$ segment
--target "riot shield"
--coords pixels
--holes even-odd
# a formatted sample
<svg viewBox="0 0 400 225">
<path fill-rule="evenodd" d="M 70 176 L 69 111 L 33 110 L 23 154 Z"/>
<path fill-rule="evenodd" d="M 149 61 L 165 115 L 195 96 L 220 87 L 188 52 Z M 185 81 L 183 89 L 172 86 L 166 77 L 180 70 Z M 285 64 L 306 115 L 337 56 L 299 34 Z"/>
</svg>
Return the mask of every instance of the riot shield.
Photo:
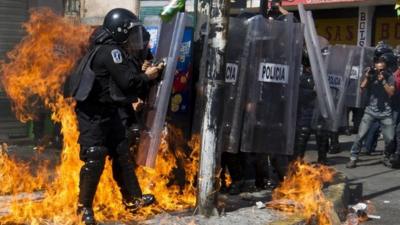
<svg viewBox="0 0 400 225">
<path fill-rule="evenodd" d="M 249 53 L 246 72 L 247 76 L 247 94 L 241 144 L 241 151 L 248 152 L 271 153 L 289 155 L 293 154 L 294 136 L 294 132 L 296 124 L 296 117 L 301 54 L 303 46 L 303 26 L 299 23 L 268 20 L 259 15 L 249 19 L 248 29 Z"/>
<path fill-rule="evenodd" d="M 326 62 L 327 74 L 330 88 L 335 105 L 335 112 L 334 116 L 330 121 L 329 130 L 336 132 L 344 119 L 343 114 L 345 105 L 344 105 L 352 70 L 352 65 L 355 60 L 354 56 L 358 49 L 354 46 L 340 45 L 329 46 L 329 51 Z"/>
<path fill-rule="evenodd" d="M 363 74 L 367 67 L 373 66 L 374 48 L 370 47 L 353 47 L 358 49 L 354 53 L 354 60 L 352 65 L 352 69 L 346 96 L 345 106 L 349 107 L 360 108 L 364 107 L 363 95 L 361 91 L 360 86 L 362 80 Z"/>
<path fill-rule="evenodd" d="M 224 102 L 223 109 L 223 115 L 219 132 L 219 147 L 220 152 L 226 151 L 232 153 L 237 153 L 239 150 L 240 137 L 242 125 L 243 109 L 245 97 L 245 73 L 240 73 L 243 62 L 246 57 L 243 58 L 243 50 L 249 47 L 238 43 L 245 43 L 247 31 L 246 18 L 230 18 L 229 21 L 228 36 L 227 41 L 225 61 L 225 80 L 223 102 Z"/>
<path fill-rule="evenodd" d="M 189 19 L 185 13 L 178 13 L 174 18 L 174 19 L 167 23 L 165 22 L 154 24 L 154 28 L 159 27 L 159 30 L 155 31 L 150 30 L 150 33 L 155 34 L 158 38 L 152 43 L 158 45 L 154 51 L 154 57 L 156 61 L 163 59 L 167 63 L 163 72 L 162 79 L 151 91 L 148 103 L 147 102 L 144 127 L 141 133 L 139 149 L 136 159 L 138 164 L 150 167 L 154 167 L 161 139 L 161 135 L 164 127 L 167 112 L 176 68 L 178 61 L 179 52 L 186 24 L 189 23 Z"/>
<path fill-rule="evenodd" d="M 324 55 L 325 66 L 327 70 L 326 73 L 329 84 L 331 95 L 334 103 L 335 109 L 332 117 L 326 118 L 322 118 L 319 106 L 314 112 L 312 126 L 315 128 L 322 125 L 324 129 L 336 132 L 341 125 L 345 125 L 344 120 L 343 114 L 345 106 L 345 102 L 347 94 L 347 91 L 351 75 L 353 62 L 355 61 L 355 52 L 357 51 L 357 47 L 353 46 L 343 45 L 333 45 L 335 46 L 330 46 Z"/>
<path fill-rule="evenodd" d="M 335 112 L 335 107 L 331 91 L 329 85 L 326 67 L 321 52 L 320 40 L 317 34 L 313 18 L 311 12 L 305 11 L 303 4 L 298 4 L 298 8 L 301 20 L 301 22 L 305 24 L 304 34 L 306 46 L 308 51 L 312 72 L 313 77 L 315 84 L 319 109 L 323 118 L 328 119 L 333 119 Z"/>
</svg>

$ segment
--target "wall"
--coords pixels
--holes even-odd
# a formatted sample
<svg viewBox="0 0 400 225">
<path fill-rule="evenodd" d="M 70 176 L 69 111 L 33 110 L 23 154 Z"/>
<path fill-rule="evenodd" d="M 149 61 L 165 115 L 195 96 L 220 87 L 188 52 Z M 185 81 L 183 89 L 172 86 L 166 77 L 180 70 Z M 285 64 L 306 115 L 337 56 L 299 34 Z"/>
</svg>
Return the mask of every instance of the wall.
<svg viewBox="0 0 400 225">
<path fill-rule="evenodd" d="M 57 13 L 61 15 L 62 13 L 63 15 L 64 7 L 64 1 L 62 0 L 30 0 L 29 3 L 29 8 L 42 7 L 48 7 L 50 8 Z"/>
<path fill-rule="evenodd" d="M 356 45 L 357 41 L 358 29 L 358 8 L 348 8 L 344 9 L 315 10 L 312 11 L 314 17 L 317 30 L 318 34 L 324 37 L 328 40 L 330 44 L 341 44 Z"/>
<path fill-rule="evenodd" d="M 99 25 L 103 23 L 104 16 L 108 13 L 107 12 L 114 8 L 124 8 L 128 9 L 132 11 L 135 11 L 135 0 L 114 0 L 110 1 L 102 0 L 81 0 L 81 21 L 84 23 L 92 25 Z"/>
<path fill-rule="evenodd" d="M 395 11 L 393 6 L 380 6 L 376 8 L 374 20 L 374 34 L 373 38 L 375 45 L 379 41 L 383 40 L 388 42 L 390 45 L 395 46 L 400 45 L 400 19 L 396 16 Z"/>
</svg>

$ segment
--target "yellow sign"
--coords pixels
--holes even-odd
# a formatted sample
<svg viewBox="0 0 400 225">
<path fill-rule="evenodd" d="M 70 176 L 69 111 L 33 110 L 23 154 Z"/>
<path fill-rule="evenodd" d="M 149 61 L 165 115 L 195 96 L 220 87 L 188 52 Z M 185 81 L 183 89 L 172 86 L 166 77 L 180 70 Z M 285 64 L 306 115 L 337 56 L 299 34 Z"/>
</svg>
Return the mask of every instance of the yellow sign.
<svg viewBox="0 0 400 225">
<path fill-rule="evenodd" d="M 318 19 L 315 21 L 317 29 L 318 34 L 324 37 L 328 40 L 330 44 L 341 44 L 356 45 L 357 41 L 358 18 L 349 18 L 327 19 Z"/>
<path fill-rule="evenodd" d="M 400 20 L 395 17 L 382 17 L 376 19 L 375 36 L 375 43 L 376 43 L 382 40 L 387 41 L 390 45 L 394 47 L 398 45 L 400 45 Z"/>
</svg>

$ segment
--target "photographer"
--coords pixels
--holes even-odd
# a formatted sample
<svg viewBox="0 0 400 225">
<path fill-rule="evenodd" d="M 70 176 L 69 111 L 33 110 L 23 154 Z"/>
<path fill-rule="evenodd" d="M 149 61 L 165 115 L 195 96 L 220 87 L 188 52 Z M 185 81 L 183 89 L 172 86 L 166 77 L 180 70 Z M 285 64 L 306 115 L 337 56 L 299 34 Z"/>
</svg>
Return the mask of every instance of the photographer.
<svg viewBox="0 0 400 225">
<path fill-rule="evenodd" d="M 393 112 L 390 99 L 395 94 L 395 90 L 393 72 L 388 68 L 387 55 L 384 54 L 392 54 L 394 53 L 387 52 L 378 57 L 375 58 L 375 64 L 373 68 L 368 68 L 365 74 L 365 76 L 360 86 L 362 90 L 367 92 L 369 98 L 368 103 L 363 116 L 356 139 L 351 149 L 351 156 L 349 161 L 346 166 L 348 168 L 355 168 L 357 159 L 364 140 L 373 122 L 376 121 L 380 123 L 385 143 L 385 157 L 389 156 L 393 146 L 394 132 L 394 123 L 392 115 Z"/>
</svg>

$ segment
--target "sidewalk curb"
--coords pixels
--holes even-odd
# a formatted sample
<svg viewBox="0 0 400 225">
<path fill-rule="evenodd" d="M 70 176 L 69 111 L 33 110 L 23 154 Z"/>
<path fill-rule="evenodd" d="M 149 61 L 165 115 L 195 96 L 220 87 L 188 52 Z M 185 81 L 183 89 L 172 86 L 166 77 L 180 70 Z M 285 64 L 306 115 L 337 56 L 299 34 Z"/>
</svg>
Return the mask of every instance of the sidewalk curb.
<svg viewBox="0 0 400 225">
<path fill-rule="evenodd" d="M 349 197 L 348 183 L 347 178 L 342 172 L 338 171 L 335 176 L 333 181 L 324 191 L 326 198 L 333 203 L 334 211 L 331 216 L 333 221 L 333 225 L 340 225 L 342 220 L 343 222 L 346 218 L 347 212 L 347 206 L 349 201 Z M 271 223 L 270 225 L 306 225 L 306 219 L 296 215 L 292 215 L 294 216 L 289 216 L 289 218 Z"/>
<path fill-rule="evenodd" d="M 278 221 L 273 222 L 268 225 L 306 225 L 306 219 L 300 216 L 293 215 L 286 219 Z"/>
<path fill-rule="evenodd" d="M 336 215 L 335 216 L 339 221 L 339 225 L 340 225 L 340 220 L 343 221 L 346 219 L 347 213 L 347 207 L 349 202 L 350 196 L 348 186 L 348 182 L 347 178 L 342 172 L 338 171 L 334 178 L 334 181 L 328 187 L 325 192 L 326 197 L 333 203 L 334 211 Z"/>
</svg>

